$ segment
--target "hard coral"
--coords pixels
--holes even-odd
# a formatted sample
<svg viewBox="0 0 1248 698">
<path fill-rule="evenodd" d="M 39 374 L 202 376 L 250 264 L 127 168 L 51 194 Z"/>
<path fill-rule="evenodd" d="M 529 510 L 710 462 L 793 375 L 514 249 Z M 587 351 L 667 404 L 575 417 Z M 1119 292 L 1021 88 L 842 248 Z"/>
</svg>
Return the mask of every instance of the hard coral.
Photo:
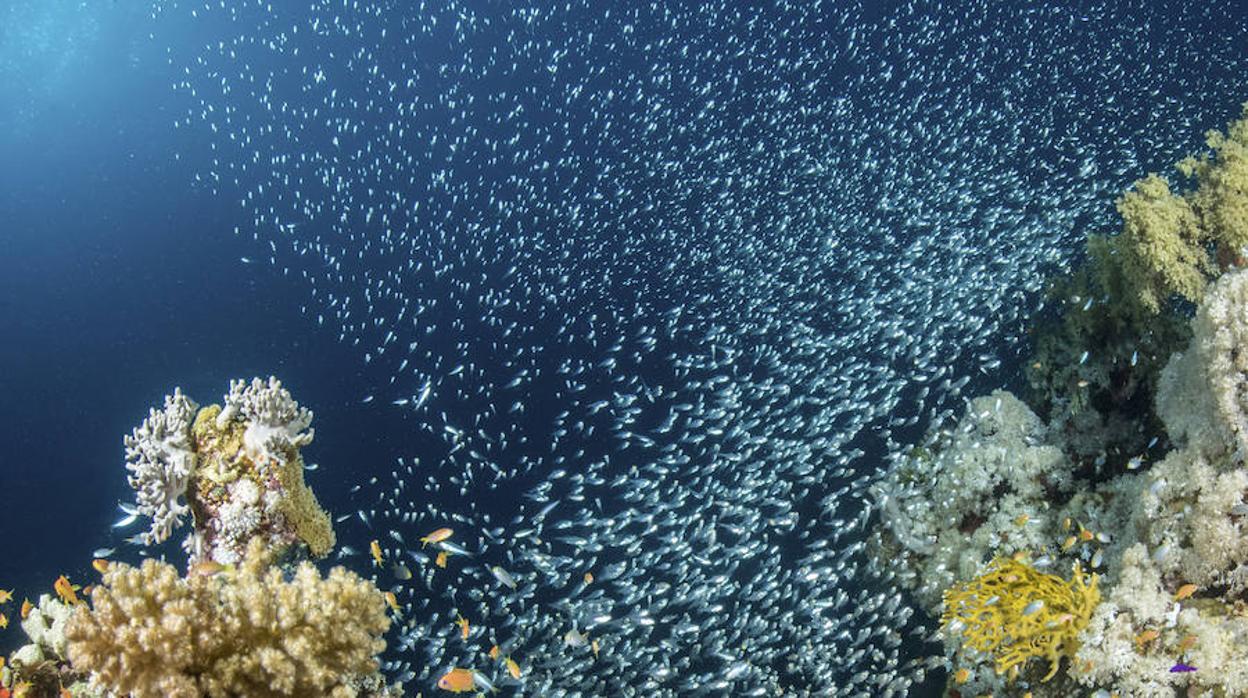
<svg viewBox="0 0 1248 698">
<path fill-rule="evenodd" d="M 1080 566 L 1075 565 L 1072 579 L 1068 582 L 1056 576 L 1042 573 L 1028 565 L 1010 558 L 998 557 L 976 578 L 946 590 L 942 625 L 951 633 L 963 635 L 962 648 L 994 655 L 997 674 L 1013 673 L 1032 657 L 1045 657 L 1051 662 L 1050 670 L 1041 680 L 1048 681 L 1058 672 L 1061 656 L 1073 657 L 1078 649 L 1078 635 L 1087 624 L 1100 598 L 1097 587 L 1098 577 L 1093 573 L 1090 583 L 1086 583 Z"/>
<path fill-rule="evenodd" d="M 373 584 L 338 566 L 323 578 L 310 563 L 302 563 L 288 582 L 258 540 L 253 540 L 238 571 L 210 575 L 195 573 L 181 579 L 173 566 L 149 559 L 138 569 L 119 563 L 110 564 L 91 594 L 91 608 L 80 608 L 67 625 L 68 653 L 74 669 L 91 672 L 93 685 L 136 698 L 211 696 L 354 696 L 357 680 L 377 671 L 375 655 L 385 647 L 381 637 L 390 625 L 383 596 Z"/>
</svg>

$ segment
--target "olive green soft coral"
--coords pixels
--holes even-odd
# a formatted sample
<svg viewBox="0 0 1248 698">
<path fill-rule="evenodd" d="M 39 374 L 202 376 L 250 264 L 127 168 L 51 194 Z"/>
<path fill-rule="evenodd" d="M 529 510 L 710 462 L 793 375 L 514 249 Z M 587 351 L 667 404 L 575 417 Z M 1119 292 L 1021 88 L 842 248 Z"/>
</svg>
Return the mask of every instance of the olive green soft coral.
<svg viewBox="0 0 1248 698">
<path fill-rule="evenodd" d="M 1137 182 L 1116 201 L 1117 209 L 1123 220 L 1123 229 L 1120 235 L 1110 240 L 1111 254 L 1117 254 L 1123 277 L 1130 285 L 1133 296 L 1123 300 L 1140 304 L 1151 313 L 1157 313 L 1166 299 L 1175 294 L 1199 302 L 1211 268 L 1209 255 L 1204 248 L 1206 235 L 1199 225 L 1197 216 L 1185 199 L 1171 192 L 1168 183 L 1156 174 L 1151 174 Z"/>
<path fill-rule="evenodd" d="M 1061 656 L 1074 657 L 1079 645 L 1077 636 L 1086 626 L 1100 598 L 1097 575 L 1091 575 L 1090 583 L 1085 581 L 1082 571 L 1076 563 L 1070 582 L 1055 575 L 1041 573 L 1031 566 L 1008 557 L 998 557 L 977 577 L 963 584 L 955 585 L 945 592 L 942 625 L 948 633 L 962 635 L 961 648 L 994 656 L 997 674 L 1010 673 L 1011 678 L 1031 657 L 1042 657 L 1051 661 L 1050 669 L 1042 680 L 1047 681 L 1057 673 Z"/>
<path fill-rule="evenodd" d="M 1201 300 L 1205 286 L 1229 265 L 1243 265 L 1245 248 L 1248 244 L 1248 103 L 1241 119 L 1230 123 L 1225 134 L 1213 130 L 1205 135 L 1209 153 L 1184 159 L 1175 166 L 1181 175 L 1194 181 L 1195 187 L 1181 193 L 1174 192 L 1165 178 L 1153 173 L 1137 181 L 1115 203 L 1124 223 L 1120 234 L 1111 237 L 1091 236 L 1088 253 L 1099 273 L 1101 285 L 1115 302 L 1123 304 L 1126 315 L 1152 316 L 1162 311 L 1167 301 L 1175 296 L 1197 304 Z"/>
</svg>

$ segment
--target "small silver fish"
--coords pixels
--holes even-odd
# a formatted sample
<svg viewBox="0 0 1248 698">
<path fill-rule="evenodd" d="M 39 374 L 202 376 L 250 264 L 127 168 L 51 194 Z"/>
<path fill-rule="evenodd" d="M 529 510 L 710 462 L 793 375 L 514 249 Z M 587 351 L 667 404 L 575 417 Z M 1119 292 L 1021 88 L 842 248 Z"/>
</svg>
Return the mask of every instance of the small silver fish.
<svg viewBox="0 0 1248 698">
<path fill-rule="evenodd" d="M 517 589 L 517 584 L 514 578 L 505 570 L 500 566 L 495 565 L 489 569 L 494 577 L 502 584 L 512 590 Z"/>
</svg>

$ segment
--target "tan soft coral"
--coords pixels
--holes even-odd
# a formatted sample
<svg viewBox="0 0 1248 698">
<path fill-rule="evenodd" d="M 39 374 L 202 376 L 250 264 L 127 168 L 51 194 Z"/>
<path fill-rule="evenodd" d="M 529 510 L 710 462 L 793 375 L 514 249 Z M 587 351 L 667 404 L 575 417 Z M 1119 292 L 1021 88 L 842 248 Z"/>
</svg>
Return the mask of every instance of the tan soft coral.
<svg viewBox="0 0 1248 698">
<path fill-rule="evenodd" d="M 1199 188 L 1188 197 L 1204 228 L 1219 245 L 1221 261 L 1243 266 L 1245 249 L 1248 245 L 1248 104 L 1244 104 L 1244 117 L 1230 124 L 1225 135 L 1216 131 L 1206 133 L 1206 142 L 1212 154 L 1202 158 L 1188 158 L 1178 164 L 1178 171 L 1199 181 Z"/>
<path fill-rule="evenodd" d="M 147 559 L 140 568 L 113 563 L 91 594 L 91 609 L 81 608 L 66 628 L 69 658 L 75 669 L 90 672 L 96 685 L 133 698 L 217 696 L 356 696 L 351 683 L 377 671 L 375 656 L 386 646 L 381 637 L 390 625 L 383 596 L 373 584 L 338 566 L 323 578 L 311 563 L 302 563 L 288 582 L 278 568 L 272 567 L 260 541 L 253 541 L 238 571 L 208 575 L 193 572 L 184 580 L 172 565 Z"/>
<path fill-rule="evenodd" d="M 1134 285 L 1134 297 L 1123 300 L 1140 303 L 1152 313 L 1159 312 L 1164 301 L 1172 294 L 1199 301 L 1211 267 L 1208 254 L 1204 248 L 1205 234 L 1200 228 L 1197 216 L 1187 201 L 1171 192 L 1168 183 L 1154 173 L 1139 181 L 1117 201 L 1117 209 L 1124 222 L 1122 233 L 1110 242 L 1118 254 L 1124 275 Z"/>
<path fill-rule="evenodd" d="M 1195 181 L 1195 188 L 1174 194 L 1165 178 L 1153 173 L 1135 183 L 1116 203 L 1123 220 L 1122 234 L 1108 238 L 1093 236 L 1089 242 L 1089 252 L 1099 270 L 1100 283 L 1127 316 L 1152 316 L 1162 311 L 1170 298 L 1179 297 L 1194 303 L 1201 302 L 1206 284 L 1231 266 L 1244 266 L 1248 237 L 1248 103 L 1242 118 L 1229 124 L 1225 134 L 1212 130 L 1206 136 L 1209 154 L 1186 158 L 1175 166 L 1182 175 Z"/>
</svg>

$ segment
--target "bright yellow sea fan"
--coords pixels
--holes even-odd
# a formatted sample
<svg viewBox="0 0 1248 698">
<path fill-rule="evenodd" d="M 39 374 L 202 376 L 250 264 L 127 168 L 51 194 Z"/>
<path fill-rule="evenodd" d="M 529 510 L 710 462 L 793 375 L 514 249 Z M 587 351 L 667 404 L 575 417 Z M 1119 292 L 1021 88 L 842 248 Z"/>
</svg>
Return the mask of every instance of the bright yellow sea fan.
<svg viewBox="0 0 1248 698">
<path fill-rule="evenodd" d="M 970 650 L 994 656 L 997 674 L 1015 671 L 1033 657 L 1045 657 L 1051 662 L 1050 671 L 1041 679 L 1047 681 L 1057 673 L 1062 655 L 1073 658 L 1078 648 L 1077 636 L 1087 624 L 1101 596 L 1097 588 L 1098 576 L 1093 574 L 1087 582 L 1080 567 L 1076 562 L 1071 580 L 1067 581 L 1058 576 L 1039 572 L 1031 566 L 1007 557 L 998 557 L 976 578 L 945 590 L 942 626 L 949 634 L 961 637 L 962 651 Z"/>
</svg>

